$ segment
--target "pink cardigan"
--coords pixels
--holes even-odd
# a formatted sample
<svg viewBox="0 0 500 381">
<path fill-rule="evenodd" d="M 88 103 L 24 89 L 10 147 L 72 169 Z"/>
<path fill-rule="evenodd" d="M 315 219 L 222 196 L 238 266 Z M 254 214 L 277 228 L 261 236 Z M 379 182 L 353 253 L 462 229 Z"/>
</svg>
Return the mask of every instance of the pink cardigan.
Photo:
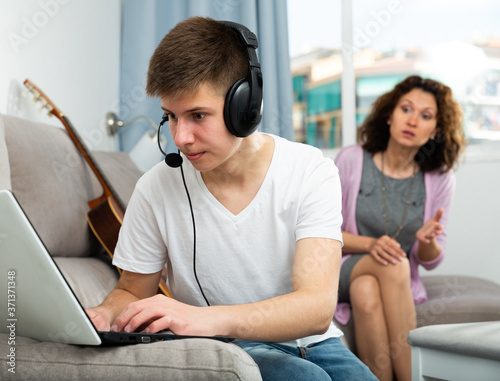
<svg viewBox="0 0 500 381">
<path fill-rule="evenodd" d="M 424 262 L 418 258 L 418 242 L 416 239 L 409 255 L 411 274 L 411 287 L 414 300 L 416 304 L 421 303 L 427 300 L 427 294 L 418 271 L 418 264 L 429 270 L 435 268 L 444 258 L 446 239 L 446 228 L 455 187 L 455 176 L 452 170 L 443 174 L 436 171 L 425 173 L 424 179 L 426 194 L 426 199 L 424 205 L 424 222 L 433 217 L 439 208 L 443 207 L 444 211 L 441 221 L 445 228 L 442 234 L 436 237 L 438 243 L 441 249 L 440 255 L 432 261 Z M 342 211 L 343 219 L 342 230 L 354 234 L 358 234 L 355 214 L 356 204 L 361 182 L 363 157 L 363 151 L 361 146 L 356 145 L 343 148 L 335 159 L 335 163 L 339 170 L 342 190 Z M 335 319 L 342 324 L 347 324 L 351 314 L 350 305 L 346 303 L 338 303 L 335 313 Z M 353 254 L 343 253 L 342 264 Z"/>
</svg>

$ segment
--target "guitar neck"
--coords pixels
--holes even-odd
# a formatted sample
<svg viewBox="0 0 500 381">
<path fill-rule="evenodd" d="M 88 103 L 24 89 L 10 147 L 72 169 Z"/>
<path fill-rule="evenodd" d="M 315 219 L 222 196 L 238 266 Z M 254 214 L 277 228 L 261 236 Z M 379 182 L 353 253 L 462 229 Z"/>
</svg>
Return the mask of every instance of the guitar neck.
<svg viewBox="0 0 500 381">
<path fill-rule="evenodd" d="M 89 201 L 89 206 L 93 208 L 106 199 L 110 197 L 114 198 L 116 202 L 123 212 L 125 211 L 125 206 L 123 202 L 108 180 L 96 161 L 94 159 L 81 138 L 69 120 L 69 118 L 60 111 L 41 90 L 36 87 L 30 80 L 26 79 L 24 82 L 25 85 L 34 96 L 35 101 L 41 101 L 44 107 L 49 111 L 49 115 L 53 115 L 57 117 L 64 126 L 73 142 L 89 165 L 103 189 L 103 195 L 94 200 Z"/>
<path fill-rule="evenodd" d="M 125 211 L 125 205 L 94 158 L 73 126 L 66 115 L 61 114 L 60 119 L 74 143 L 85 159 L 94 173 L 103 189 L 103 195 L 95 200 L 96 205 L 101 199 L 112 197 L 116 200 L 122 210 Z"/>
</svg>

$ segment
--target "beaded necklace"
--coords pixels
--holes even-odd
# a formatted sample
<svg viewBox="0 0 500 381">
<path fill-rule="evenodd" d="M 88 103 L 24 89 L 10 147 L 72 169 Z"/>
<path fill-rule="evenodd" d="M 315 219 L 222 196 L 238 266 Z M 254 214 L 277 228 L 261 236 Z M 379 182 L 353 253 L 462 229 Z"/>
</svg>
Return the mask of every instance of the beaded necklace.
<svg viewBox="0 0 500 381">
<path fill-rule="evenodd" d="M 383 215 L 385 231 L 385 235 L 389 235 L 388 230 L 388 221 L 387 214 L 386 195 L 385 180 L 384 169 L 384 154 L 382 151 L 381 156 L 381 180 L 382 184 L 381 191 L 382 189 L 383 207 Z M 416 172 L 416 163 L 414 163 L 413 168 L 413 172 L 410 185 L 408 194 L 406 200 L 402 218 L 400 223 L 396 232 L 392 238 L 396 239 L 399 235 L 404 226 L 404 222 L 406 217 L 408 206 L 409 205 Z"/>
</svg>

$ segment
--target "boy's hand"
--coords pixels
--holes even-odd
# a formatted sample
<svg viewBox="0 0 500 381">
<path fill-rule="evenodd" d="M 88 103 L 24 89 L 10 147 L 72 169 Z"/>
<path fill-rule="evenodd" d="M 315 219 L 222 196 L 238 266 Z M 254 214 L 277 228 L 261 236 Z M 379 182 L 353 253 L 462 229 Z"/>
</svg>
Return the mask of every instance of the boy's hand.
<svg viewBox="0 0 500 381">
<path fill-rule="evenodd" d="M 97 308 L 89 308 L 85 310 L 87 314 L 98 331 L 109 331 L 110 329 L 110 324 L 99 311 Z"/>
<path fill-rule="evenodd" d="M 218 332 L 214 320 L 210 316 L 209 309 L 191 306 L 159 294 L 152 297 L 146 298 L 129 304 L 115 319 L 111 327 L 111 331 L 123 331 L 127 332 L 142 331 L 154 333 L 165 329 L 169 329 L 176 334 L 197 335 L 211 336 L 224 334 L 222 332 Z"/>
</svg>

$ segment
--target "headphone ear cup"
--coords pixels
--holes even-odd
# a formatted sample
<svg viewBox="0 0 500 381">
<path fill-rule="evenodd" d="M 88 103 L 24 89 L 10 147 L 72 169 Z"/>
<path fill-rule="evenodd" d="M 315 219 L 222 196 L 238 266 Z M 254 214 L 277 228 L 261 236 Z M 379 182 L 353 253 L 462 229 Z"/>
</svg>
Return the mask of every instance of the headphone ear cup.
<svg viewBox="0 0 500 381">
<path fill-rule="evenodd" d="M 245 137 L 250 135 L 257 129 L 262 117 L 260 109 L 248 110 L 250 102 L 250 97 L 251 93 L 248 81 L 245 79 L 240 79 L 230 88 L 226 96 L 224 107 L 224 118 L 226 126 L 232 134 L 238 137 Z"/>
</svg>

